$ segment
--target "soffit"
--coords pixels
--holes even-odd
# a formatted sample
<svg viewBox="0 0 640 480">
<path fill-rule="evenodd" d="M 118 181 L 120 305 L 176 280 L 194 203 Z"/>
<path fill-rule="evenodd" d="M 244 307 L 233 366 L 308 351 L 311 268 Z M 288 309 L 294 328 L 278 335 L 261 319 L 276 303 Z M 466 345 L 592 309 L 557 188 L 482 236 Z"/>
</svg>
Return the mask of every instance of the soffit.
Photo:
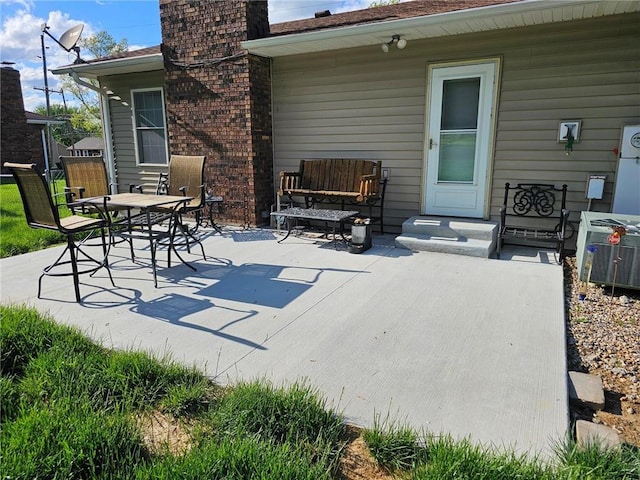
<svg viewBox="0 0 640 480">
<path fill-rule="evenodd" d="M 389 41 L 393 35 L 400 35 L 407 41 L 495 30 L 585 19 L 640 11 L 640 1 L 594 0 L 567 0 L 559 2 L 552 0 L 527 0 L 519 2 L 469 9 L 418 17 L 320 30 L 310 32 L 278 36 L 242 42 L 243 48 L 254 54 L 267 57 L 277 57 L 375 45 Z"/>
</svg>

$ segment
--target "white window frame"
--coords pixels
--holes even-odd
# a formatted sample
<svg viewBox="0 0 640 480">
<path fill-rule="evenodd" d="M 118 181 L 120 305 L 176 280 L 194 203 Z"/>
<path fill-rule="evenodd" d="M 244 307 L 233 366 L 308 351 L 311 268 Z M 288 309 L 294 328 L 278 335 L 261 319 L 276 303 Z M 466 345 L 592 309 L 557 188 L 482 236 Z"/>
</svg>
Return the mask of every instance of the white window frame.
<svg viewBox="0 0 640 480">
<path fill-rule="evenodd" d="M 131 95 L 132 115 L 132 125 L 134 141 L 136 164 L 136 166 L 167 166 L 169 162 L 168 135 L 164 92 L 162 87 L 155 87 L 153 88 L 149 88 L 133 89 L 130 91 Z M 138 127 L 136 124 L 136 112 L 135 93 L 153 92 L 155 91 L 160 92 L 162 107 L 163 124 L 165 143 L 165 155 L 166 161 L 163 163 L 158 163 L 142 162 L 141 159 L 138 140 Z"/>
</svg>

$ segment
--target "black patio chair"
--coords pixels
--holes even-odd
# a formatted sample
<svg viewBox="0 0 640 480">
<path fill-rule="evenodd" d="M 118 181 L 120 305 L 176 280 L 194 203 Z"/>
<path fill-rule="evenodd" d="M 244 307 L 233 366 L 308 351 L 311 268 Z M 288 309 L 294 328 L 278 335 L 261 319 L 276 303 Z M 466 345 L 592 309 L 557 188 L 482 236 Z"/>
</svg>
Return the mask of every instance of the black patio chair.
<svg viewBox="0 0 640 480">
<path fill-rule="evenodd" d="M 108 262 L 109 244 L 106 240 L 109 221 L 103 218 L 93 218 L 77 215 L 61 218 L 57 208 L 54 204 L 49 187 L 43 176 L 37 169 L 36 164 L 23 164 L 7 162 L 3 165 L 12 172 L 18 186 L 22 200 L 27 223 L 30 227 L 57 231 L 65 236 L 67 243 L 66 247 L 60 256 L 50 265 L 44 268 L 38 282 L 38 299 L 41 295 L 42 277 L 47 276 L 73 276 L 76 301 L 81 304 L 79 288 L 79 274 L 92 274 L 102 268 L 106 269 L 112 284 L 115 288 Z M 97 230 L 101 233 L 102 258 L 96 259 L 81 248 L 83 240 Z M 69 260 L 64 258 L 69 251 Z M 77 236 L 84 236 L 78 241 Z"/>
<path fill-rule="evenodd" d="M 196 243 L 200 245 L 204 259 L 206 260 L 204 248 L 200 240 L 194 235 L 200 223 L 199 218 L 205 208 L 205 193 L 204 174 L 205 156 L 171 155 L 168 174 L 160 173 L 156 194 L 163 194 L 193 197 L 190 201 L 180 208 L 177 229 L 183 238 L 183 244 L 190 253 L 190 243 Z M 196 226 L 191 228 L 184 222 L 183 216 L 190 213 L 196 214 Z"/>
<path fill-rule="evenodd" d="M 94 206 L 78 202 L 85 198 L 107 196 L 111 193 L 108 179 L 106 166 L 102 156 L 60 156 L 59 159 L 64 173 L 66 185 L 64 190 L 67 206 L 73 213 L 90 214 L 100 214 L 105 213 Z M 114 232 L 126 227 L 127 217 L 131 214 L 130 210 L 124 207 L 110 207 L 109 211 L 111 240 L 113 246 L 116 242 Z"/>
<path fill-rule="evenodd" d="M 66 183 L 65 192 L 67 204 L 74 214 L 77 208 L 81 208 L 82 213 L 93 212 L 90 206 L 82 205 L 79 207 L 72 202 L 85 198 L 108 195 L 111 193 L 109 187 L 106 167 L 102 156 L 62 156 L 58 158 L 63 168 Z"/>
</svg>

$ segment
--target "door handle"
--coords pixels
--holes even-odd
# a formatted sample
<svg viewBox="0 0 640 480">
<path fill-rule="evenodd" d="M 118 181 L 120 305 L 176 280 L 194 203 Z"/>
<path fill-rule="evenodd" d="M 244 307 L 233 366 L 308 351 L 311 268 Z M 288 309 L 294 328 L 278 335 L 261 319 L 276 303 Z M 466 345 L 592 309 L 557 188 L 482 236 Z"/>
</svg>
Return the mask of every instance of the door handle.
<svg viewBox="0 0 640 480">
<path fill-rule="evenodd" d="M 429 143 L 429 148 L 430 150 L 434 148 L 433 147 L 438 145 L 438 144 L 434 142 L 432 138 L 430 138 Z"/>
</svg>

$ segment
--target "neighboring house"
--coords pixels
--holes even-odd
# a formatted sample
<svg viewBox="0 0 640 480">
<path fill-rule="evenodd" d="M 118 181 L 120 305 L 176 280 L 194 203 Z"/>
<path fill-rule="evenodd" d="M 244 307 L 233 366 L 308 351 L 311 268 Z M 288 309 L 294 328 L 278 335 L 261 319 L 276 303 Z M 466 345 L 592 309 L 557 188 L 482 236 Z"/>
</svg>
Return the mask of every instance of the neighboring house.
<svg viewBox="0 0 640 480">
<path fill-rule="evenodd" d="M 100 137 L 86 137 L 69 147 L 66 147 L 67 155 L 74 156 L 104 156 L 104 140 Z"/>
<path fill-rule="evenodd" d="M 34 112 L 25 111 L 28 140 L 31 151 L 31 161 L 37 164 L 39 168 L 43 171 L 56 168 L 56 163 L 59 156 L 64 154 L 66 146 L 58 143 L 52 138 L 51 141 L 51 152 L 48 151 L 47 140 L 47 127 L 53 125 L 63 125 L 65 121 L 41 115 Z"/>
<path fill-rule="evenodd" d="M 102 93 L 107 157 L 122 192 L 129 183 L 154 183 L 158 172 L 166 169 L 169 154 L 207 154 L 206 180 L 225 200 L 227 221 L 242 221 L 247 207 L 251 223 L 260 223 L 274 203 L 280 170 L 295 170 L 301 158 L 360 158 L 382 161 L 389 174 L 385 211 L 386 222 L 397 229 L 407 217 L 420 214 L 496 219 L 506 182 L 541 182 L 568 185 L 572 221 L 577 223 L 580 210 L 587 210 L 586 184 L 589 173 L 606 174 L 604 198 L 591 204 L 593 210 L 611 211 L 622 125 L 640 122 L 640 2 L 609 0 L 521 1 L 487 0 L 416 1 L 333 15 L 322 12 L 311 19 L 268 25 L 266 2 L 225 1 L 199 2 L 160 0 L 163 46 L 55 69 L 53 73 L 98 80 Z M 571 152 L 559 141 L 561 121 L 579 121 L 581 133 Z"/>
<path fill-rule="evenodd" d="M 3 65 L 0 69 L 0 111 L 1 119 L 0 138 L 1 142 L 0 149 L 0 166 L 5 162 L 34 163 L 43 171 L 51 166 L 48 154 L 46 135 L 47 125 L 60 124 L 65 122 L 31 112 L 25 111 L 20 79 L 20 73 L 9 65 Z M 57 153 L 57 144 L 52 142 L 53 154 Z M 11 176 L 9 172 L 2 168 L 2 175 Z"/>
</svg>

